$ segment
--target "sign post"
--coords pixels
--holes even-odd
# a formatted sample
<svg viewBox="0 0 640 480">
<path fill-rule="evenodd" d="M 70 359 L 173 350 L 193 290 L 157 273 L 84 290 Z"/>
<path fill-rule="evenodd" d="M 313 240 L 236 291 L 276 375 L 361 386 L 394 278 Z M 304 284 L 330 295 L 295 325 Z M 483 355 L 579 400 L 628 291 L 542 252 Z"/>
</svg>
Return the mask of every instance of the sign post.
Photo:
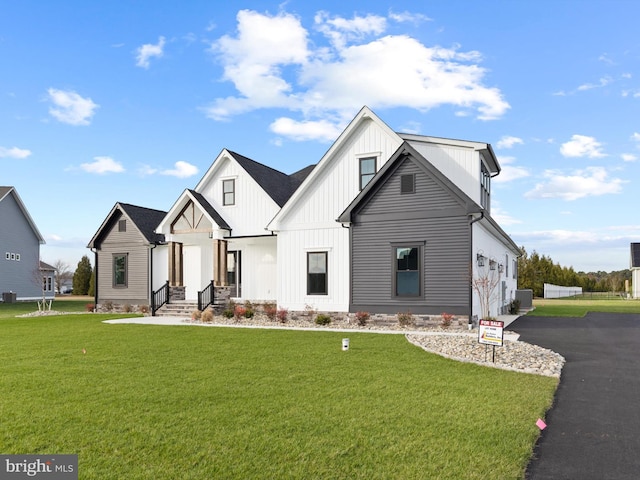
<svg viewBox="0 0 640 480">
<path fill-rule="evenodd" d="M 479 343 L 493 346 L 493 361 L 495 364 L 495 347 L 498 346 L 503 347 L 503 338 L 504 322 L 492 320 L 479 320 L 479 328 L 478 339 Z"/>
</svg>

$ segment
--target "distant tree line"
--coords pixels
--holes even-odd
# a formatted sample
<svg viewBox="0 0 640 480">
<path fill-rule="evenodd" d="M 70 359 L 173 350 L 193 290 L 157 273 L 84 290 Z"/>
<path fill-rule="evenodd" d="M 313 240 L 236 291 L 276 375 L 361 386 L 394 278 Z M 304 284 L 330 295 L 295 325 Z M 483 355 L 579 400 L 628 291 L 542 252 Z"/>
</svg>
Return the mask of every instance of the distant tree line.
<svg viewBox="0 0 640 480">
<path fill-rule="evenodd" d="M 625 280 L 631 281 L 632 275 L 629 269 L 614 271 L 608 273 L 603 271 L 585 273 L 581 271 L 577 272 L 571 267 L 563 267 L 556 263 L 548 256 L 538 254 L 535 250 L 530 254 L 521 246 L 521 256 L 518 260 L 518 289 L 532 289 L 535 297 L 542 297 L 544 292 L 544 282 L 560 286 L 575 286 L 582 287 L 583 292 L 625 292 Z"/>
</svg>

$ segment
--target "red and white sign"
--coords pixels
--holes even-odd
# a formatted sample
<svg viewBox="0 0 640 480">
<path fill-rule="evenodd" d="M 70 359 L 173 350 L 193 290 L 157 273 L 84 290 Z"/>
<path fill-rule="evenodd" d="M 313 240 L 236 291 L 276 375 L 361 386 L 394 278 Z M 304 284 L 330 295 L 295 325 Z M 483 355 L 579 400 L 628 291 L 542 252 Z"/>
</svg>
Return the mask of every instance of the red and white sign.
<svg viewBox="0 0 640 480">
<path fill-rule="evenodd" d="M 498 346 L 503 346 L 503 336 L 504 322 L 491 320 L 479 320 L 479 343 L 484 344 Z"/>
</svg>

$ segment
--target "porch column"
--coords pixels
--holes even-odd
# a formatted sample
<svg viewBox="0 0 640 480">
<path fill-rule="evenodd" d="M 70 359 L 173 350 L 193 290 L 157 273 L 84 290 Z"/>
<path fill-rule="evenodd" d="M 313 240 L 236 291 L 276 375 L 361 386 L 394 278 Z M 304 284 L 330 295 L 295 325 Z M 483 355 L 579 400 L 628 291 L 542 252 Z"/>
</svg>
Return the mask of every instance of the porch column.
<svg viewBox="0 0 640 480">
<path fill-rule="evenodd" d="M 227 286 L 227 240 L 214 239 L 213 243 L 214 253 L 214 282 L 215 286 Z"/>
<path fill-rule="evenodd" d="M 182 261 L 183 247 L 182 243 L 176 242 L 169 242 L 169 247 L 168 252 L 169 258 L 169 282 L 170 286 L 183 286 L 183 266 Z"/>
</svg>

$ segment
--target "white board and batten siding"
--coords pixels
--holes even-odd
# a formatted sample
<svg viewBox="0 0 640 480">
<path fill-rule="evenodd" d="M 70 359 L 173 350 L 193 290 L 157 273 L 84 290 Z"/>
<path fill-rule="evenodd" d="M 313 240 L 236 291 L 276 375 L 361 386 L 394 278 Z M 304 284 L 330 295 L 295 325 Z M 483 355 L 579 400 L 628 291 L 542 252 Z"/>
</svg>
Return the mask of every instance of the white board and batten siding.
<svg viewBox="0 0 640 480">
<path fill-rule="evenodd" d="M 228 251 L 241 251 L 241 259 L 242 299 L 257 303 L 270 302 L 277 302 L 277 251 L 276 242 L 278 238 L 274 235 L 266 237 L 258 237 L 229 240 Z"/>
<path fill-rule="evenodd" d="M 362 121 L 330 156 L 323 159 L 301 187 L 301 197 L 295 199 L 295 208 L 288 210 L 278 221 L 276 226 L 278 237 L 278 302 L 281 307 L 291 310 L 303 310 L 307 304 L 321 311 L 347 312 L 349 308 L 349 231 L 335 220 L 359 193 L 360 158 L 377 157 L 376 171 L 380 169 L 399 147 L 403 140 L 375 121 L 368 119 Z M 328 252 L 328 295 L 307 295 L 307 252 Z"/>
<path fill-rule="evenodd" d="M 279 210 L 279 206 L 235 160 L 226 153 L 215 161 L 221 163 L 216 170 L 214 175 L 197 188 L 200 192 L 232 228 L 232 236 L 266 235 L 265 226 L 276 214 Z M 223 180 L 235 180 L 235 205 L 223 205 Z"/>
<path fill-rule="evenodd" d="M 515 293 L 517 289 L 517 260 L 518 252 L 514 251 L 512 247 L 505 242 L 500 241 L 496 236 L 491 234 L 482 223 L 482 220 L 473 224 L 472 239 L 473 239 L 472 254 L 473 275 L 477 277 L 490 268 L 489 261 L 494 260 L 498 264 L 503 264 L 504 270 L 500 275 L 500 283 L 497 287 L 491 302 L 490 315 L 496 317 L 502 313 L 501 309 L 507 306 L 511 300 L 515 299 Z M 479 319 L 481 315 L 481 307 L 477 296 L 474 292 L 473 299 L 472 314 L 477 315 Z M 484 267 L 479 267 L 477 263 L 477 254 L 480 253 L 486 258 Z M 504 283 L 504 299 L 502 295 L 503 281 Z"/>
</svg>

